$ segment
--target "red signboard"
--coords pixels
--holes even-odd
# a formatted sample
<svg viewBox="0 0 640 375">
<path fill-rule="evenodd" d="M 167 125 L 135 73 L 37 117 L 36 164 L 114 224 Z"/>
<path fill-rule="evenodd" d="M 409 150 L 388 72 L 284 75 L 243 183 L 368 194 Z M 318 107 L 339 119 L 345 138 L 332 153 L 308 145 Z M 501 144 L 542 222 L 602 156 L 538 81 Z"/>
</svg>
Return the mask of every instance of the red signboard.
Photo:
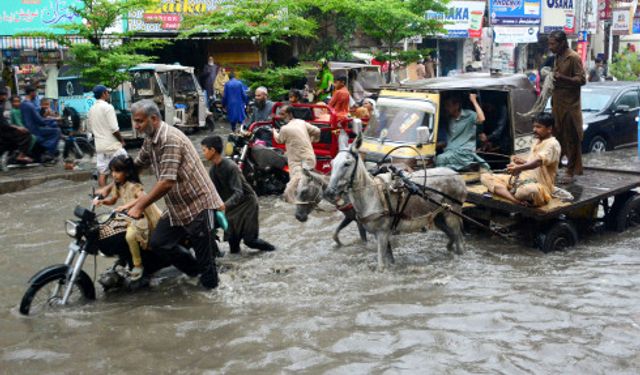
<svg viewBox="0 0 640 375">
<path fill-rule="evenodd" d="M 602 20 L 607 20 L 611 19 L 612 15 L 612 13 L 611 0 L 599 0 L 598 3 L 598 11 L 599 19 Z"/>
</svg>

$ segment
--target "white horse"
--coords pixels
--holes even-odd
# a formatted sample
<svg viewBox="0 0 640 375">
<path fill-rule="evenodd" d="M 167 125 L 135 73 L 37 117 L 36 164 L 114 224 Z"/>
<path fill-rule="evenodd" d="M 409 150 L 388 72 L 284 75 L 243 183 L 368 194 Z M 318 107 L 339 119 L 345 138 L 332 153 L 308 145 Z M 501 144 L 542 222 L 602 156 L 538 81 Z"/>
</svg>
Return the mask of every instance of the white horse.
<svg viewBox="0 0 640 375">
<path fill-rule="evenodd" d="M 316 209 L 323 198 L 325 189 L 327 188 L 328 180 L 328 176 L 322 175 L 316 172 L 305 169 L 303 169 L 303 173 L 296 188 L 296 207 L 295 216 L 298 221 L 302 222 L 306 222 L 310 214 Z M 350 224 L 351 222 L 356 221 L 361 240 L 367 242 L 366 232 L 362 225 L 357 221 L 356 214 L 352 204 L 347 200 L 343 200 L 338 204 L 335 200 L 329 202 L 337 207 L 335 208 L 342 212 L 344 217 L 334 232 L 333 239 L 338 246 L 342 246 L 339 236 L 340 231 Z"/>
<path fill-rule="evenodd" d="M 429 201 L 416 195 L 409 195 L 405 189 L 393 190 L 393 176 L 389 173 L 379 175 L 375 177 L 368 173 L 358 153 L 363 139 L 360 134 L 349 148 L 339 152 L 332 162 L 332 170 L 328 187 L 325 191 L 326 198 L 332 201 L 335 196 L 347 194 L 358 216 L 358 220 L 364 227 L 367 232 L 374 234 L 377 240 L 378 259 L 378 270 L 381 271 L 394 261 L 390 241 L 391 232 L 404 232 L 417 231 L 434 224 L 448 236 L 447 250 L 462 253 L 464 245 L 462 230 L 462 219 L 450 211 L 460 212 L 467 193 L 464 181 L 456 172 L 448 168 L 434 168 L 416 172 L 409 177 L 417 184 L 424 184 L 426 172 L 426 188 L 424 192 Z M 403 201 L 408 198 L 406 206 Z"/>
</svg>

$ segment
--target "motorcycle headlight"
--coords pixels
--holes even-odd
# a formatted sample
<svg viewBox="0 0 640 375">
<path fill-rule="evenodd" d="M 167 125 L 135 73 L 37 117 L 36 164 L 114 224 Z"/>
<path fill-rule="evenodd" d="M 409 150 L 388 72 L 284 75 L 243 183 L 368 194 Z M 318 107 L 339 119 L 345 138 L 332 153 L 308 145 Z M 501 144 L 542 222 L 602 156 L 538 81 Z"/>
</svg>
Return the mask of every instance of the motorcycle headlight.
<svg viewBox="0 0 640 375">
<path fill-rule="evenodd" d="M 70 237 L 75 238 L 77 234 L 77 228 L 78 224 L 72 221 L 68 220 L 67 220 L 65 224 L 65 231 Z"/>
</svg>

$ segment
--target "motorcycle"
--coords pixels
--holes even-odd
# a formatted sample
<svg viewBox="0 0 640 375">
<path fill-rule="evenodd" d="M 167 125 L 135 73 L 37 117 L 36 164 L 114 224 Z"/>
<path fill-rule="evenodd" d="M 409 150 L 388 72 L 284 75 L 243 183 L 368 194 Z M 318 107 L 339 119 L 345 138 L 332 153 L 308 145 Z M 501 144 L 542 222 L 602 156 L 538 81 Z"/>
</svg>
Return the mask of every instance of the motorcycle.
<svg viewBox="0 0 640 375">
<path fill-rule="evenodd" d="M 250 126 L 248 131 L 243 131 L 239 133 L 230 134 L 228 138 L 229 143 L 233 145 L 233 149 L 227 152 L 238 165 L 246 179 L 258 195 L 277 195 L 282 194 L 289 180 L 289 176 L 286 157 L 281 150 L 272 147 L 272 132 L 270 123 L 255 123 Z"/>
<path fill-rule="evenodd" d="M 68 159 L 72 153 L 76 160 L 83 158 L 85 154 L 92 156 L 95 154 L 95 148 L 91 136 L 81 131 L 81 122 L 80 117 L 76 110 L 70 107 L 66 107 L 63 111 L 62 116 L 57 122 L 62 134 L 62 139 L 64 143 L 63 158 Z M 25 163 L 18 160 L 17 157 L 19 153 L 17 151 L 11 152 L 5 152 L 0 155 L 0 170 L 4 172 L 16 168 L 24 168 L 45 165 L 53 165 L 58 162 L 57 157 L 49 156 L 42 147 L 36 144 L 33 148 L 29 156 L 33 159 L 33 163 Z"/>
<path fill-rule="evenodd" d="M 77 205 L 73 212 L 77 220 L 66 220 L 65 231 L 72 238 L 64 263 L 50 266 L 39 271 L 29 281 L 29 285 L 21 300 L 19 312 L 24 315 L 35 315 L 47 310 L 59 307 L 76 305 L 96 299 L 96 292 L 93 280 L 82 268 L 88 256 L 100 253 L 109 257 L 117 257 L 115 264 L 100 275 L 99 282 L 105 291 L 122 287 L 132 290 L 148 285 L 150 276 L 155 272 L 170 265 L 183 266 L 190 262 L 196 263 L 189 251 L 180 245 L 178 255 L 169 260 L 152 251 L 144 251 L 141 255 L 145 267 L 143 277 L 135 281 L 131 281 L 125 267 L 133 265 L 124 232 L 107 237 L 101 237 L 100 233 L 102 228 L 113 220 L 127 214 L 113 211 L 109 213 L 97 214 L 93 202 L 89 209 Z"/>
</svg>

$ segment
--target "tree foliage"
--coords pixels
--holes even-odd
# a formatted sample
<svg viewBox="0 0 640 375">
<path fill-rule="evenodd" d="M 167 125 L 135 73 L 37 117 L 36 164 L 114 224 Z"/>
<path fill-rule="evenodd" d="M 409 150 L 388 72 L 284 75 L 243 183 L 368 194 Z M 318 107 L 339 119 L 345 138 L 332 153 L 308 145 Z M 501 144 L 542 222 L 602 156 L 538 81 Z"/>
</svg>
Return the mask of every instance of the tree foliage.
<svg viewBox="0 0 640 375">
<path fill-rule="evenodd" d="M 386 45 L 388 53 L 392 52 L 397 43 L 406 38 L 417 36 L 433 34 L 441 30 L 441 22 L 431 19 L 426 19 L 425 14 L 426 10 L 445 11 L 445 7 L 440 1 L 428 0 L 362 0 L 357 3 L 359 9 L 356 14 L 356 22 L 365 34 L 382 41 Z"/>
<path fill-rule="evenodd" d="M 640 76 L 640 57 L 638 53 L 627 50 L 616 54 L 613 63 L 609 67 L 609 74 L 621 81 L 637 81 Z"/>
<path fill-rule="evenodd" d="M 314 20 L 318 26 L 315 37 L 305 39 L 299 44 L 303 60 L 317 60 L 320 58 L 326 58 L 332 60 L 348 60 L 352 57 L 349 45 L 356 31 L 357 26 L 354 19 L 358 9 L 356 0 L 299 0 L 299 4 L 305 17 Z"/>
<path fill-rule="evenodd" d="M 286 95 L 295 82 L 305 77 L 306 73 L 305 69 L 301 67 L 290 68 L 282 67 L 280 68 L 270 68 L 258 70 L 245 70 L 240 72 L 243 81 L 253 90 L 260 86 L 268 87 L 272 98 L 278 99 Z"/>
<path fill-rule="evenodd" d="M 82 43 L 73 43 L 64 35 L 40 32 L 33 32 L 24 35 L 43 37 L 50 40 L 54 40 L 61 45 L 68 47 L 70 53 L 75 58 L 69 63 L 79 71 L 83 84 L 90 86 L 100 83 L 112 88 L 129 79 L 129 75 L 126 70 L 138 64 L 153 61 L 154 57 L 138 54 L 142 50 L 152 50 L 168 42 L 154 39 L 130 39 L 134 33 L 110 30 L 118 21 L 128 16 L 129 12 L 150 7 L 157 3 L 153 0 L 80 0 L 82 5 L 70 8 L 83 19 L 83 23 L 64 24 L 57 27 L 65 30 L 65 34 L 80 36 L 88 42 Z"/>
<path fill-rule="evenodd" d="M 425 58 L 433 52 L 433 49 L 420 49 L 422 50 L 417 50 L 399 51 L 395 53 L 391 54 L 381 53 L 375 56 L 376 60 L 383 62 L 389 61 L 396 60 L 406 63 L 413 63 Z"/>
<path fill-rule="evenodd" d="M 183 31 L 182 36 L 186 37 L 199 33 L 213 33 L 212 38 L 225 39 L 250 39 L 257 45 L 262 54 L 263 60 L 266 60 L 266 48 L 275 43 L 288 44 L 287 39 L 293 37 L 310 37 L 314 35 L 317 24 L 312 20 L 307 19 L 302 16 L 303 5 L 295 0 L 222 0 L 219 7 L 216 11 L 185 17 L 181 27 Z"/>
</svg>

